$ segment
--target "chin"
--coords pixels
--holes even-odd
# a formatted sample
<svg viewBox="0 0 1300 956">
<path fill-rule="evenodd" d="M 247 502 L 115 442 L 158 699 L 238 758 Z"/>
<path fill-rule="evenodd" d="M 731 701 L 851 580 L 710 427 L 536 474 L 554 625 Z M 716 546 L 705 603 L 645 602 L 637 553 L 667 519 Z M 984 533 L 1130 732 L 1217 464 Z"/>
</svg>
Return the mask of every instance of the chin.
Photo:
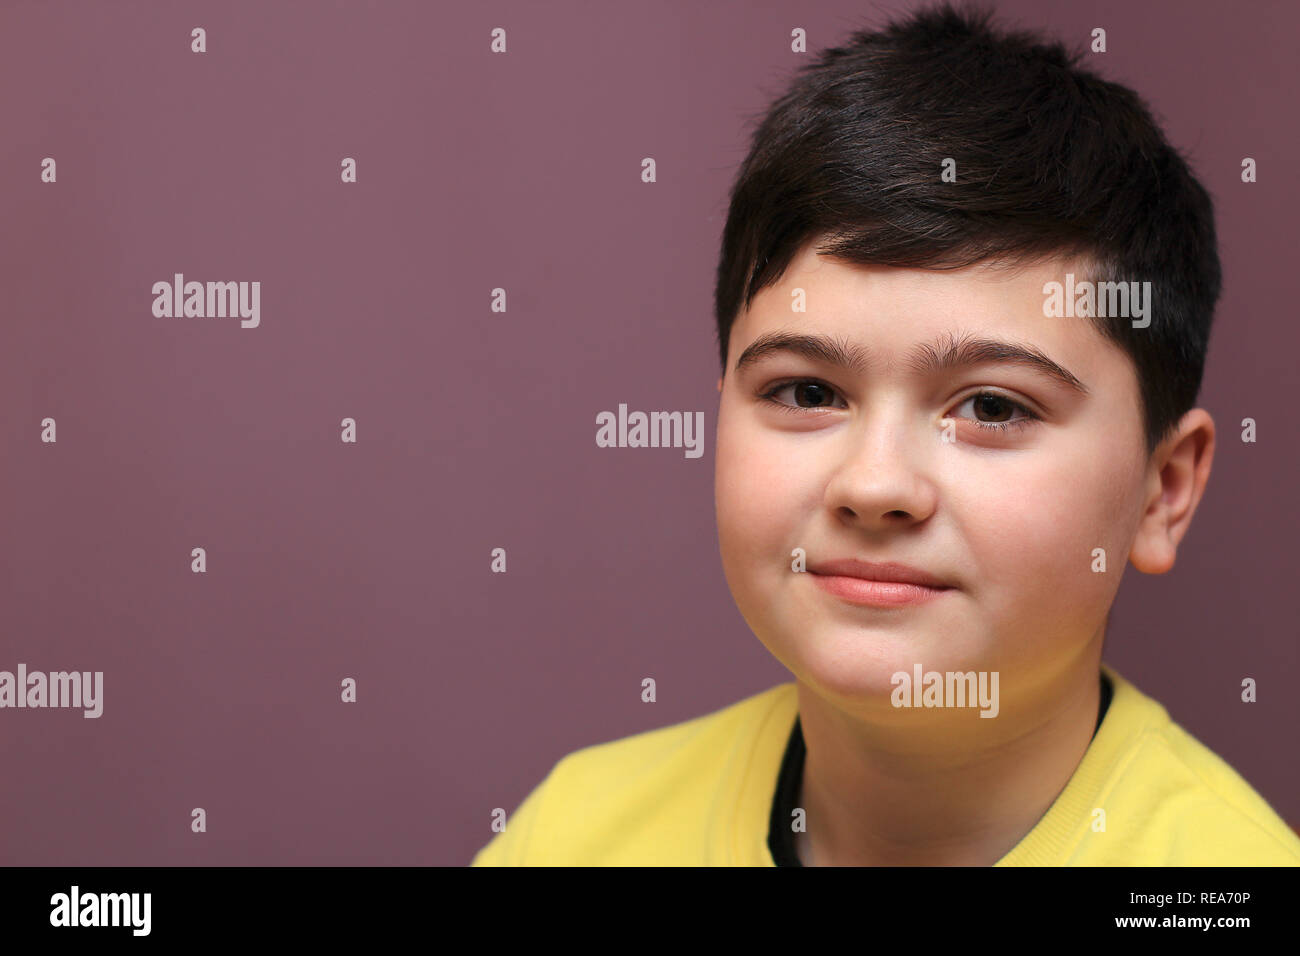
<svg viewBox="0 0 1300 956">
<path fill-rule="evenodd" d="M 840 623 L 823 623 L 813 627 L 783 629 L 779 653 L 769 642 L 768 647 L 796 677 L 825 695 L 856 701 L 887 701 L 896 688 L 894 677 L 900 671 L 912 676 L 917 663 L 926 671 L 964 671 L 981 669 L 972 661 L 979 656 L 953 646 L 950 633 L 933 633 L 933 624 L 922 633 L 915 628 L 853 626 Z"/>
</svg>

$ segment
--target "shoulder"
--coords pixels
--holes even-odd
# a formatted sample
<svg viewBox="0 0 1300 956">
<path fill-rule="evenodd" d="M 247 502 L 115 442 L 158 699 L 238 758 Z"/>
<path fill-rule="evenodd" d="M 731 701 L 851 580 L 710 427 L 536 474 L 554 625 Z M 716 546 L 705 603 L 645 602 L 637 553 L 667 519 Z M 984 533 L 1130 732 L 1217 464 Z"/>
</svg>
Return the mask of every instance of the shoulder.
<svg viewBox="0 0 1300 956">
<path fill-rule="evenodd" d="M 1300 838 L 1278 813 L 1230 764 L 1171 718 L 1163 706 L 1120 677 L 1115 692 L 1125 694 L 1134 732 L 1101 801 L 1113 809 L 1106 814 L 1122 841 L 1107 841 L 1123 848 L 1124 863 L 1145 865 L 1300 865 Z"/>
<path fill-rule="evenodd" d="M 738 794 L 751 757 L 761 739 L 771 742 L 787 716 L 792 720 L 797 708 L 795 684 L 786 682 L 699 717 L 576 750 L 562 757 L 506 821 L 505 828 L 477 853 L 471 865 L 617 865 L 621 863 L 681 862 L 680 846 L 704 847 L 714 835 L 707 832 L 717 824 L 716 807 Z"/>
<path fill-rule="evenodd" d="M 1176 865 L 1277 865 L 1300 866 L 1300 838 L 1275 810 L 1230 764 L 1174 721 L 1148 731 L 1137 759 L 1149 761 L 1151 765 L 1137 772 L 1146 786 L 1165 791 L 1165 799 L 1152 809 L 1151 828 L 1156 851 Z"/>
</svg>

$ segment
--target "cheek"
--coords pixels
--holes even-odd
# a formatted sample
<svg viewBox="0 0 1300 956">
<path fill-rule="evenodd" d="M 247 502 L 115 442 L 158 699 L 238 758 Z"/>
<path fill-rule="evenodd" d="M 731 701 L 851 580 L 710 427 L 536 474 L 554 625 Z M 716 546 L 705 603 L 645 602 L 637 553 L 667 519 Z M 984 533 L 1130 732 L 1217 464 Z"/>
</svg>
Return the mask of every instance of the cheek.
<svg viewBox="0 0 1300 956">
<path fill-rule="evenodd" d="M 801 515 L 806 514 L 807 498 L 810 493 L 809 462 L 792 455 L 788 442 L 783 444 L 761 429 L 740 422 L 734 424 L 723 418 L 719 423 L 716 452 L 715 503 L 720 541 L 724 559 L 771 567 L 779 566 L 780 558 L 789 548 Z"/>
<path fill-rule="evenodd" d="M 1022 634 L 1026 642 L 1050 644 L 1054 638 L 1074 640 L 1100 626 L 1117 590 L 1127 554 L 1126 531 L 1131 472 L 1095 448 L 1089 454 L 1078 448 L 1073 454 L 1044 454 L 1015 467 L 968 477 L 961 487 L 962 500 L 954 506 L 977 568 L 976 586 L 986 589 L 985 604 L 994 617 L 1006 625 L 1010 634 Z"/>
</svg>

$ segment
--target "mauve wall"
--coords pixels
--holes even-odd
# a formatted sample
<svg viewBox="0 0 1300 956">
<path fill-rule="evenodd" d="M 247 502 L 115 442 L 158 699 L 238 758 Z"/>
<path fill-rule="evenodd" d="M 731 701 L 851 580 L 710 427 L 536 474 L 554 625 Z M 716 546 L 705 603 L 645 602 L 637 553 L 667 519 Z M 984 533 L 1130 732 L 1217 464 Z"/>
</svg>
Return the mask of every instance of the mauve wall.
<svg viewBox="0 0 1300 956">
<path fill-rule="evenodd" d="M 746 147 L 747 122 L 815 52 L 909 4 L 834 2 L 597 3 L 7 2 L 0 9 L 0 210 L 2 251 L 0 669 L 103 671 L 103 716 L 53 709 L 0 709 L 0 861 L 12 864 L 463 864 L 488 840 L 491 808 L 512 809 L 562 755 L 580 747 L 697 716 L 789 678 L 749 631 L 732 602 L 718 559 L 711 486 L 717 373 L 710 300 L 728 188 Z M 1215 199 L 1226 279 L 1201 400 L 1221 428 L 1213 477 L 1173 573 L 1158 578 L 1128 570 L 1113 617 L 1106 658 L 1233 765 L 1291 822 L 1300 821 L 1294 605 L 1297 445 L 1294 423 L 1296 155 L 1295 7 L 1278 3 L 1026 3 L 1000 3 L 1004 15 L 1078 40 L 1103 25 L 1110 50 L 1094 64 L 1148 99 Z M 627 408 L 704 412 L 704 450 L 597 448 L 595 414 Z M 260 282 L 259 320 L 154 317 L 152 286 L 179 273 L 188 281 Z M 1260 680 L 1258 704 L 1238 701 L 1242 676 Z M 810 54 L 789 51 L 792 28 L 807 30 Z M 1258 160 L 1259 182 L 1240 182 L 1242 157 Z M 1239 422 L 1257 419 L 1259 442 L 1242 444 Z M 658 703 L 641 703 L 642 677 L 657 679 Z M 492 549 L 507 549 L 507 574 L 491 573 Z M 507 30 L 507 54 L 489 50 L 494 27 Z M 192 28 L 206 30 L 207 53 L 191 53 Z M 640 181 L 645 156 L 657 160 L 657 183 Z M 57 183 L 41 182 L 44 158 L 57 160 Z M 356 443 L 340 441 L 342 419 L 356 420 Z M 191 571 L 193 548 L 206 549 L 206 573 Z M 207 833 L 190 830 L 195 807 L 206 810 Z M 341 181 L 341 162 L 356 159 L 357 182 Z M 340 700 L 346 677 L 357 680 L 356 703 Z M 55 419 L 57 443 L 42 442 L 43 419 Z M 494 288 L 506 289 L 506 312 L 492 310 Z"/>
</svg>

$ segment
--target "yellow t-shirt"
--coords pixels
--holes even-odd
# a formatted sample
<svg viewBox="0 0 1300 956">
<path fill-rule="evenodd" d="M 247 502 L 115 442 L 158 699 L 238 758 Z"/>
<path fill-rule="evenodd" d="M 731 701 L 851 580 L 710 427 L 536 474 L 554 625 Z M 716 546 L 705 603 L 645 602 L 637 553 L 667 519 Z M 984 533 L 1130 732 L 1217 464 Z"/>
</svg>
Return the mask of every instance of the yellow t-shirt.
<svg viewBox="0 0 1300 956">
<path fill-rule="evenodd" d="M 790 681 L 698 718 L 575 751 L 560 760 L 473 860 L 471 865 L 590 865 L 775 866 L 767 843 L 771 810 L 781 763 L 797 711 L 796 685 Z M 1101 725 L 1064 790 L 1030 832 L 994 865 L 1003 866 L 1084 866 L 1300 866 L 1300 838 L 1230 765 L 1172 721 L 1164 707 L 1103 664 L 1115 692 Z M 1105 831 L 1093 831 L 1094 808 L 1105 809 Z"/>
</svg>

